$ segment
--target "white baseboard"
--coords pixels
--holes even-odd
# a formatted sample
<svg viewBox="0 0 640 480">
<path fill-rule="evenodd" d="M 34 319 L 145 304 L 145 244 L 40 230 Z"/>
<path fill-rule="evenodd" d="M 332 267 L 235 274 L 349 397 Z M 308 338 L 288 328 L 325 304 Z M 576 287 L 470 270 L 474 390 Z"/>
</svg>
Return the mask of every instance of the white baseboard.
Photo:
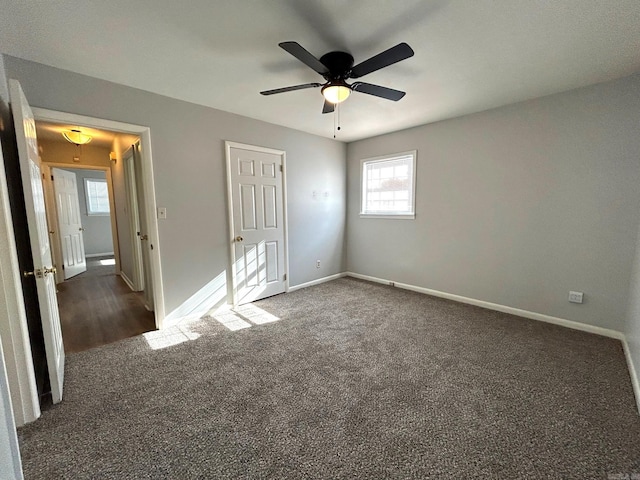
<svg viewBox="0 0 640 480">
<path fill-rule="evenodd" d="M 85 257 L 88 258 L 96 257 L 109 256 L 114 256 L 114 252 L 107 252 L 103 253 L 99 253 L 89 254 L 85 254 Z"/>
<path fill-rule="evenodd" d="M 301 284 L 295 285 L 288 288 L 287 292 L 292 292 L 301 289 L 316 285 L 330 281 L 347 276 L 349 274 L 342 272 L 344 273 L 340 273 L 328 276 L 318 279 Z"/>
<path fill-rule="evenodd" d="M 529 311 L 494 303 L 439 291 L 370 276 L 347 272 L 347 275 L 352 277 L 366 280 L 387 285 L 393 284 L 397 287 L 434 296 L 481 307 L 530 319 L 537 320 L 595 334 L 620 340 L 624 340 L 625 336 L 622 332 L 582 323 L 570 320 Z"/>
<path fill-rule="evenodd" d="M 122 270 L 120 273 L 120 275 L 121 277 L 131 290 L 135 292 L 136 290 L 133 283 Z"/>
<path fill-rule="evenodd" d="M 638 412 L 640 415 L 640 381 L 638 376 L 638 372 L 635 367 L 629 346 L 626 337 L 622 342 L 631 378 L 633 390 L 634 391 Z"/>
</svg>

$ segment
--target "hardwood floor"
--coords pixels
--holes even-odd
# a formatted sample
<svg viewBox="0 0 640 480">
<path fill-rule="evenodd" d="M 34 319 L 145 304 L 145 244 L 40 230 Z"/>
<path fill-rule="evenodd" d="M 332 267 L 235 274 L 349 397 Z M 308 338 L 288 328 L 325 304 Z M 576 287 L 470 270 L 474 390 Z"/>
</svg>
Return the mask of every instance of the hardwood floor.
<svg viewBox="0 0 640 480">
<path fill-rule="evenodd" d="M 132 292 L 120 276 L 116 275 L 113 267 L 90 267 L 88 271 L 58 285 L 58 300 L 65 352 L 67 354 L 82 351 L 144 333 L 155 329 L 154 314 L 145 309 L 141 293 Z"/>
</svg>

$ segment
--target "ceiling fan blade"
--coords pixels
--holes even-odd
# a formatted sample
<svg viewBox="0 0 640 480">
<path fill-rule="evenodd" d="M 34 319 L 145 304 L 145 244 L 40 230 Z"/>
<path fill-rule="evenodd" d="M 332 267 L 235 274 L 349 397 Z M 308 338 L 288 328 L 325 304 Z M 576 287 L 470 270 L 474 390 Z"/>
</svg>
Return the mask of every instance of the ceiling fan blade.
<svg viewBox="0 0 640 480">
<path fill-rule="evenodd" d="M 308 83 L 304 84 L 281 88 L 264 91 L 261 91 L 260 94 L 265 95 L 270 95 L 288 92 L 298 90 L 310 88 L 317 88 L 323 85 L 319 83 Z"/>
<path fill-rule="evenodd" d="M 358 92 L 367 94 L 383 98 L 394 101 L 398 101 L 405 96 L 405 92 L 377 85 L 361 82 L 356 82 L 351 85 L 352 90 Z"/>
<path fill-rule="evenodd" d="M 335 106 L 334 104 L 326 100 L 325 99 L 322 112 L 323 114 L 330 113 L 334 112 Z"/>
<path fill-rule="evenodd" d="M 408 44 L 403 42 L 360 63 L 352 68 L 350 78 L 358 78 L 398 62 L 408 58 L 414 55 L 414 52 Z"/>
<path fill-rule="evenodd" d="M 279 46 L 302 62 L 321 75 L 325 75 L 328 71 L 327 67 L 323 64 L 314 56 L 296 42 L 292 41 L 279 43 Z"/>
</svg>

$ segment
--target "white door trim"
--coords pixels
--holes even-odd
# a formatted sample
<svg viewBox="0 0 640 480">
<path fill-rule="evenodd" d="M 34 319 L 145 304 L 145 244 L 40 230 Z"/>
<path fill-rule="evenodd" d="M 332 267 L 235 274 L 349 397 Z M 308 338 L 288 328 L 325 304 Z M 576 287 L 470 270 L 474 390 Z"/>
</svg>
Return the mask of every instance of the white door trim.
<svg viewBox="0 0 640 480">
<path fill-rule="evenodd" d="M 145 206 L 149 224 L 149 241 L 154 247 L 151 256 L 151 272 L 153 283 L 152 287 L 154 300 L 154 308 L 156 328 L 161 329 L 164 323 L 165 311 L 162 276 L 161 259 L 158 226 L 156 212 L 156 198 L 154 180 L 150 133 L 150 128 L 138 125 L 63 112 L 39 108 L 32 108 L 35 120 L 63 123 L 70 123 L 95 128 L 138 135 L 141 143 L 142 177 L 143 192 L 145 200 Z"/>
<path fill-rule="evenodd" d="M 228 303 L 236 307 L 237 303 L 237 293 L 234 287 L 235 283 L 235 271 L 234 266 L 236 261 L 234 240 L 233 233 L 235 231 L 233 218 L 232 185 L 230 171 L 231 173 L 231 148 L 237 148 L 282 156 L 282 182 L 284 246 L 285 292 L 289 292 L 289 271 L 288 238 L 287 201 L 286 162 L 286 151 L 229 141 L 225 141 L 225 148 L 226 162 L 228 221 L 229 259 L 228 289 Z"/>
</svg>

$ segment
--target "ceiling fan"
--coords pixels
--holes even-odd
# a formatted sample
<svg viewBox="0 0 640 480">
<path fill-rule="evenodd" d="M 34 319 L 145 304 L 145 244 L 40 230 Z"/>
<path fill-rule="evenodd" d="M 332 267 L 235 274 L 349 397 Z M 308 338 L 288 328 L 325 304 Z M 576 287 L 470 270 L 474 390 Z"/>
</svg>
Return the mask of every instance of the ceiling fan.
<svg viewBox="0 0 640 480">
<path fill-rule="evenodd" d="M 354 59 L 352 55 L 346 52 L 336 51 L 330 52 L 322 56 L 319 60 L 299 44 L 293 41 L 279 43 L 279 46 L 325 78 L 326 83 L 309 83 L 259 92 L 263 95 L 271 95 L 303 89 L 320 87 L 325 100 L 322 113 L 330 113 L 334 111 L 335 105 L 345 100 L 352 91 L 363 93 L 394 101 L 398 101 L 404 96 L 405 92 L 381 86 L 358 81 L 348 84 L 345 80 L 356 79 L 413 56 L 414 52 L 407 43 L 401 43 L 382 52 L 354 66 Z"/>
</svg>

